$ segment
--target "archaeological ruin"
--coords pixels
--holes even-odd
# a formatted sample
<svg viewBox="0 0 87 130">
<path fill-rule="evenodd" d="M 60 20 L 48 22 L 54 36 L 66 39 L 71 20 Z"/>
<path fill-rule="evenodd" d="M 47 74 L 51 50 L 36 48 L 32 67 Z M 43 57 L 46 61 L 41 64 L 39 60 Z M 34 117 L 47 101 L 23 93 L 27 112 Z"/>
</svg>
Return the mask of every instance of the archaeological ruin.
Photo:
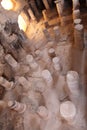
<svg viewBox="0 0 87 130">
<path fill-rule="evenodd" d="M 87 78 L 87 64 L 86 60 L 87 56 L 87 0 L 0 0 L 0 130 L 87 130 Z"/>
</svg>

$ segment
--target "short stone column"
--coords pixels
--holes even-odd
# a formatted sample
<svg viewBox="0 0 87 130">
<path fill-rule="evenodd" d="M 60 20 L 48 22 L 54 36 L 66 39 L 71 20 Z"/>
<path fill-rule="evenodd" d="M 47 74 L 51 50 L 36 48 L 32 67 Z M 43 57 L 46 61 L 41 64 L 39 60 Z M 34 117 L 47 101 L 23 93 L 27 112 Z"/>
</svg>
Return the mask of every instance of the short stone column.
<svg viewBox="0 0 87 130">
<path fill-rule="evenodd" d="M 37 111 L 38 115 L 42 118 L 45 119 L 47 119 L 48 115 L 48 111 L 46 107 L 44 106 L 40 106 Z"/>
<path fill-rule="evenodd" d="M 8 53 L 5 57 L 6 62 L 11 66 L 13 70 L 17 70 L 21 67 L 20 66 L 16 60 L 9 54 Z"/>
<path fill-rule="evenodd" d="M 50 7 L 47 0 L 42 0 L 44 5 L 47 10 L 51 9 L 50 8 Z"/>
<path fill-rule="evenodd" d="M 45 81 L 46 81 L 47 85 L 47 86 L 51 87 L 53 84 L 53 79 L 51 73 L 50 74 L 49 70 L 46 69 L 42 71 L 42 76 Z"/>
<path fill-rule="evenodd" d="M 56 56 L 55 51 L 55 49 L 54 48 L 50 48 L 48 51 L 49 56 L 52 58 Z"/>
<path fill-rule="evenodd" d="M 75 19 L 74 21 L 74 25 L 76 25 L 81 24 L 82 20 L 79 18 L 80 19 Z"/>
<path fill-rule="evenodd" d="M 60 58 L 58 57 L 54 57 L 52 60 L 54 69 L 59 72 L 61 71 Z"/>
<path fill-rule="evenodd" d="M 26 58 L 26 64 L 28 64 L 32 70 L 34 70 L 38 69 L 39 66 L 36 62 L 32 55 L 27 55 Z"/>
<path fill-rule="evenodd" d="M 49 27 L 48 21 L 47 10 L 46 9 L 42 11 L 43 16 L 44 20 L 44 22 L 45 28 Z"/>
<path fill-rule="evenodd" d="M 29 6 L 28 12 L 31 18 L 31 19 L 35 21 L 36 19 L 36 18 L 31 8 Z"/>
<path fill-rule="evenodd" d="M 74 10 L 73 13 L 73 20 L 81 18 L 80 17 L 80 10 L 78 9 L 76 10 Z"/>
<path fill-rule="evenodd" d="M 56 0 L 55 2 L 57 10 L 59 15 L 60 20 L 61 22 L 61 18 L 63 15 L 63 4 L 65 3 L 60 1 L 62 0 Z"/>
<path fill-rule="evenodd" d="M 72 0 L 73 4 L 73 10 L 79 9 L 80 4 L 79 1 L 80 0 Z"/>
<path fill-rule="evenodd" d="M 45 22 L 48 21 L 47 12 L 47 10 L 43 10 L 42 12 L 43 16 Z"/>
<path fill-rule="evenodd" d="M 10 90 L 14 87 L 14 83 L 12 81 L 10 82 L 4 78 L 2 77 L 0 77 L 0 85 L 2 85 L 6 90 Z"/>
<path fill-rule="evenodd" d="M 33 77 L 41 77 L 41 74 L 42 68 L 36 61 L 32 55 L 27 55 L 26 58 L 26 62 L 29 66 L 31 71 L 30 70 L 30 75 Z"/>
<path fill-rule="evenodd" d="M 8 107 L 13 110 L 17 111 L 17 112 L 22 114 L 23 113 L 25 112 L 27 106 L 25 105 L 27 104 L 20 103 L 16 101 L 9 101 L 8 103 Z"/>
<path fill-rule="evenodd" d="M 70 91 L 70 96 L 79 96 L 80 92 L 80 90 L 79 85 L 80 85 L 79 81 L 80 81 L 78 73 L 75 71 L 68 71 L 67 76 L 66 74 L 66 79 L 69 91 Z"/>
<path fill-rule="evenodd" d="M 66 102 L 61 103 L 60 108 L 60 113 L 61 117 L 67 121 L 68 123 L 72 123 L 72 120 L 73 122 L 76 115 L 76 108 L 74 104 L 70 101 L 66 101 Z"/>
<path fill-rule="evenodd" d="M 74 39 L 75 45 L 74 43 L 75 48 L 82 50 L 84 49 L 84 28 L 82 24 L 79 24 L 75 26 L 74 29 Z"/>
<path fill-rule="evenodd" d="M 18 80 L 19 83 L 23 86 L 24 90 L 28 91 L 30 88 L 30 84 L 28 80 L 24 77 L 19 77 Z"/>
</svg>

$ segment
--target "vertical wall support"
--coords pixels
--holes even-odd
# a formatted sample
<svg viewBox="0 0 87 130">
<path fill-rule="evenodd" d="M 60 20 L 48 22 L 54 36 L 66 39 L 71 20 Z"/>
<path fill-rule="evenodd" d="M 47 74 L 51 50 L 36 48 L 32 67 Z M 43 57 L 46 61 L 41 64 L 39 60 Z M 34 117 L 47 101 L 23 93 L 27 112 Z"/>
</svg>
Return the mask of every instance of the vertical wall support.
<svg viewBox="0 0 87 130">
<path fill-rule="evenodd" d="M 80 86 L 79 81 L 79 76 L 77 72 L 75 71 L 68 71 L 66 78 L 69 91 L 70 91 L 70 95 L 73 96 L 77 96 L 81 93 L 80 92 L 79 84 Z"/>
<path fill-rule="evenodd" d="M 55 1 L 55 2 L 58 14 L 59 14 L 59 18 L 61 22 L 61 20 L 63 15 L 63 11 L 64 1 L 58 0 Z"/>
<path fill-rule="evenodd" d="M 79 1 L 80 0 L 72 0 L 73 4 L 73 10 L 79 9 L 80 4 Z"/>
<path fill-rule="evenodd" d="M 84 28 L 82 24 L 79 24 L 75 26 L 74 29 L 74 35 L 75 47 L 78 49 L 83 50 L 84 48 Z"/>
<path fill-rule="evenodd" d="M 50 7 L 47 0 L 42 0 L 46 9 L 49 10 L 50 8 Z"/>
</svg>

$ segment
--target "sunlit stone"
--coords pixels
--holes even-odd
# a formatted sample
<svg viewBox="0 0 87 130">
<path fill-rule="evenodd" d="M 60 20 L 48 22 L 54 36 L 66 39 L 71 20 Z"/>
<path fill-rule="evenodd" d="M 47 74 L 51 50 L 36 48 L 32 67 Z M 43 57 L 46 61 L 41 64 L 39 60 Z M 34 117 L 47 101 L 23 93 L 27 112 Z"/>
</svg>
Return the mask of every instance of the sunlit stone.
<svg viewBox="0 0 87 130">
<path fill-rule="evenodd" d="M 14 8 L 14 2 L 11 0 L 2 0 L 1 3 L 2 7 L 7 10 L 10 10 Z"/>
<path fill-rule="evenodd" d="M 27 25 L 24 19 L 20 14 L 18 17 L 18 22 L 19 28 L 25 32 L 27 28 Z"/>
</svg>

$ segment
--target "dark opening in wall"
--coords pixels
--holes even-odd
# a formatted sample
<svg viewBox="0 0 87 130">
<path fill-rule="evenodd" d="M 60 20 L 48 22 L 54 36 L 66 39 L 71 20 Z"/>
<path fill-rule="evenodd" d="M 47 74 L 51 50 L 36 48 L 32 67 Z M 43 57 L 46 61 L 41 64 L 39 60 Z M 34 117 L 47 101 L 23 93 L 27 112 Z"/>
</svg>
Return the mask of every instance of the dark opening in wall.
<svg viewBox="0 0 87 130">
<path fill-rule="evenodd" d="M 64 10 L 63 11 L 65 15 L 68 15 L 72 13 L 72 7 L 73 9 L 72 4 L 72 0 L 64 0 Z"/>
<path fill-rule="evenodd" d="M 86 7 L 86 0 L 79 0 L 80 4 L 81 9 L 82 8 Z"/>
<path fill-rule="evenodd" d="M 47 0 L 49 4 L 50 8 L 53 8 L 55 5 L 54 1 L 56 0 Z"/>
<path fill-rule="evenodd" d="M 72 7 L 72 0 L 64 0 L 65 6 L 70 7 Z"/>
<path fill-rule="evenodd" d="M 37 6 L 37 7 L 40 12 L 45 9 L 45 7 L 42 1 L 43 0 L 37 0 L 35 1 Z"/>
</svg>

